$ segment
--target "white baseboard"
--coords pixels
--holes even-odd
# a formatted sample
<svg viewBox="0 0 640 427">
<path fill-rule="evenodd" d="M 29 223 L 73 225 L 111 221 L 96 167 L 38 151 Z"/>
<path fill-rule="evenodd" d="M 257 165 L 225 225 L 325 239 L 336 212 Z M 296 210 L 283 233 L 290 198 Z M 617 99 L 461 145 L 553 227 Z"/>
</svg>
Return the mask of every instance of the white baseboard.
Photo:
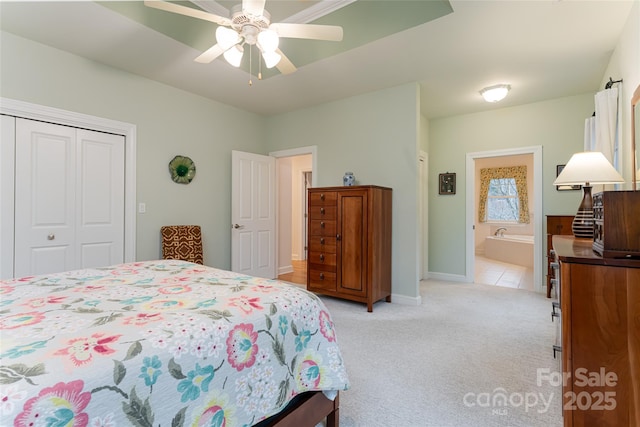
<svg viewBox="0 0 640 427">
<path fill-rule="evenodd" d="M 279 267 L 278 268 L 278 275 L 286 274 L 288 273 L 292 273 L 294 270 L 292 265 L 287 266 Z"/>
<path fill-rule="evenodd" d="M 403 295 L 396 294 L 392 294 L 391 298 L 392 302 L 397 304 L 404 305 L 418 306 L 421 305 L 422 301 L 421 300 L 421 296 L 414 297 L 410 297 Z"/>
<path fill-rule="evenodd" d="M 430 272 L 432 271 L 428 272 L 428 278 L 430 279 L 447 281 L 458 282 L 467 282 L 466 276 L 462 275 L 453 274 L 436 272 Z"/>
</svg>

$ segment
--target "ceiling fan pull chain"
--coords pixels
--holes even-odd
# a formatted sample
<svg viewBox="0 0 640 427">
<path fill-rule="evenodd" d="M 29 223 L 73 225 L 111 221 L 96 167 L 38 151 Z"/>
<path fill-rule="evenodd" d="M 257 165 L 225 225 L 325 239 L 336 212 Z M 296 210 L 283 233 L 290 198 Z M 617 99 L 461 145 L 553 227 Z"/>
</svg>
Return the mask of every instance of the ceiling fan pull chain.
<svg viewBox="0 0 640 427">
<path fill-rule="evenodd" d="M 249 70 L 249 86 L 252 86 L 252 78 L 251 80 L 252 73 L 251 75 L 252 67 L 252 56 L 253 46 L 251 45 L 249 45 L 249 63 L 250 61 Z"/>
</svg>

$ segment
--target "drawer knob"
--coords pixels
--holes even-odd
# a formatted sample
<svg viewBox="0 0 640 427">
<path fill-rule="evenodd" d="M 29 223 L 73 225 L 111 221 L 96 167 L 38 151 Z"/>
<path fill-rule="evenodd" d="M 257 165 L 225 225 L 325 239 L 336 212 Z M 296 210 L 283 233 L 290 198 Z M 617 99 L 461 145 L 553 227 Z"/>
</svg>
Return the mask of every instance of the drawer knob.
<svg viewBox="0 0 640 427">
<path fill-rule="evenodd" d="M 325 213 L 325 208 L 321 207 L 320 210 L 320 212 L 323 216 Z"/>
<path fill-rule="evenodd" d="M 325 200 L 325 196 L 322 192 L 320 195 L 320 199 L 323 200 Z"/>
<path fill-rule="evenodd" d="M 321 228 L 325 228 L 325 223 L 323 222 L 320 223 Z"/>
<path fill-rule="evenodd" d="M 323 237 L 321 238 L 320 239 L 320 244 L 323 245 L 325 244 L 325 238 Z"/>
<path fill-rule="evenodd" d="M 324 280 L 324 273 L 320 273 L 319 278 L 321 279 L 319 280 Z"/>
<path fill-rule="evenodd" d="M 336 240 L 340 241 L 341 239 L 341 235 L 339 234 L 336 235 Z"/>
<path fill-rule="evenodd" d="M 319 257 L 321 261 L 324 261 L 325 257 L 324 254 L 320 254 L 320 257 Z"/>
</svg>

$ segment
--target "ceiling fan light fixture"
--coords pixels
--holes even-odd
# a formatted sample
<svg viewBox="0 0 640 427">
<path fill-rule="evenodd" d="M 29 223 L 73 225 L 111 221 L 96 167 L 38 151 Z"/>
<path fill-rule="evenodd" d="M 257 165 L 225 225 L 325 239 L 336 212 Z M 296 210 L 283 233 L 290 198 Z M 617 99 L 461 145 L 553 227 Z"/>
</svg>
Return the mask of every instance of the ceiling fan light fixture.
<svg viewBox="0 0 640 427">
<path fill-rule="evenodd" d="M 258 34 L 257 39 L 260 49 L 264 52 L 274 52 L 278 48 L 279 42 L 279 36 L 275 31 L 268 29 L 265 30 L 263 30 Z"/>
<path fill-rule="evenodd" d="M 267 52 L 262 52 L 262 55 L 265 62 L 265 66 L 270 69 L 277 65 L 280 61 L 282 57 L 277 53 L 273 51 L 265 51 Z"/>
<path fill-rule="evenodd" d="M 223 55 L 225 59 L 228 63 L 236 68 L 240 66 L 244 51 L 244 48 L 240 45 L 236 45 L 226 50 Z"/>
<path fill-rule="evenodd" d="M 227 50 L 240 41 L 240 37 L 238 33 L 234 30 L 223 26 L 219 26 L 216 30 L 216 40 L 218 44 L 223 50 Z"/>
<path fill-rule="evenodd" d="M 511 87 L 507 84 L 497 84 L 499 85 L 490 86 L 485 88 L 480 91 L 481 96 L 482 95 L 486 102 L 497 102 L 505 98 L 509 91 Z"/>
</svg>

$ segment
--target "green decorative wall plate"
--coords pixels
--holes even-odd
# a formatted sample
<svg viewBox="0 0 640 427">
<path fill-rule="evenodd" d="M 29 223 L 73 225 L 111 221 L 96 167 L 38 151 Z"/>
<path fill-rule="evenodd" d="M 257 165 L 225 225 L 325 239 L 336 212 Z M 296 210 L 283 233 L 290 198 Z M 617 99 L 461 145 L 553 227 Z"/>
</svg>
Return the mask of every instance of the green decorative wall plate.
<svg viewBox="0 0 640 427">
<path fill-rule="evenodd" d="M 171 176 L 172 180 L 177 183 L 184 184 L 188 184 L 192 181 L 195 176 L 196 168 L 194 163 L 189 157 L 177 155 L 170 161 L 169 165 L 169 169 Z"/>
</svg>

